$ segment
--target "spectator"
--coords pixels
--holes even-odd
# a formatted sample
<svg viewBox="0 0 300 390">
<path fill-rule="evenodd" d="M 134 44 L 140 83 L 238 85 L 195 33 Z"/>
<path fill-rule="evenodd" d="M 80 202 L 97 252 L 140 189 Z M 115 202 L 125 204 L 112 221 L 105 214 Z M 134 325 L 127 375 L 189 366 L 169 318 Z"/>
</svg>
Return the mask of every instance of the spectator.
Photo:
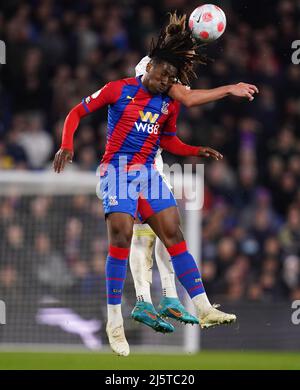
<svg viewBox="0 0 300 390">
<path fill-rule="evenodd" d="M 74 283 L 70 272 L 61 255 L 53 251 L 50 239 L 45 233 L 39 233 L 35 238 L 33 255 L 32 256 L 32 274 L 35 275 L 41 287 L 49 293 L 53 293 L 58 289 L 66 289 Z"/>
<path fill-rule="evenodd" d="M 53 148 L 53 143 L 52 139 L 48 133 L 43 129 L 43 125 L 40 116 L 34 116 L 29 120 L 28 127 L 25 132 L 20 134 L 18 142 L 24 149 L 28 158 L 30 166 L 34 169 L 39 169 L 44 167 L 50 156 L 52 152 Z"/>
</svg>

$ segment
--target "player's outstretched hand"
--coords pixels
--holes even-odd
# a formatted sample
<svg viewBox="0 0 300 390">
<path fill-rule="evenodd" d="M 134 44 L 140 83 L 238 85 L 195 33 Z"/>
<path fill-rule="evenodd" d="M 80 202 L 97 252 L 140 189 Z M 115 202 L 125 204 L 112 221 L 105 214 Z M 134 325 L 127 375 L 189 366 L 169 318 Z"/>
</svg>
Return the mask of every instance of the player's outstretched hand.
<svg viewBox="0 0 300 390">
<path fill-rule="evenodd" d="M 247 98 L 250 101 L 254 100 L 254 94 L 259 92 L 258 88 L 254 85 L 242 82 L 240 82 L 237 84 L 231 85 L 229 91 L 232 96 L 243 97 Z"/>
<path fill-rule="evenodd" d="M 53 167 L 55 172 L 59 173 L 63 171 L 66 164 L 68 162 L 72 163 L 73 156 L 73 152 L 65 149 L 60 149 L 56 154 L 53 163 Z"/>
<path fill-rule="evenodd" d="M 209 147 L 201 147 L 198 155 L 201 157 L 211 157 L 216 160 L 220 160 L 223 159 L 223 155 L 217 151 Z"/>
</svg>

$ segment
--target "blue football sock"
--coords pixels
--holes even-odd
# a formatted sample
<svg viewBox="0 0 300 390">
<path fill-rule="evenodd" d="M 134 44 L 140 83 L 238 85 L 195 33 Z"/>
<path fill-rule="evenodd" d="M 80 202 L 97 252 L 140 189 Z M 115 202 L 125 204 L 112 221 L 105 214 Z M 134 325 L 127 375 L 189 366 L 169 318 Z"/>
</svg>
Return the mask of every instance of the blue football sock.
<svg viewBox="0 0 300 390">
<path fill-rule="evenodd" d="M 107 303 L 112 305 L 116 305 L 121 304 L 122 294 L 126 276 L 127 266 L 127 260 L 129 253 L 129 248 L 119 248 L 110 246 L 109 253 L 107 257 L 106 266 L 106 281 L 107 299 Z"/>
<path fill-rule="evenodd" d="M 181 243 L 173 245 L 172 247 L 167 248 L 171 258 L 174 270 L 179 280 L 186 290 L 191 298 L 196 296 L 205 292 L 200 273 L 196 263 L 193 257 L 187 250 L 185 241 L 182 241 Z"/>
</svg>

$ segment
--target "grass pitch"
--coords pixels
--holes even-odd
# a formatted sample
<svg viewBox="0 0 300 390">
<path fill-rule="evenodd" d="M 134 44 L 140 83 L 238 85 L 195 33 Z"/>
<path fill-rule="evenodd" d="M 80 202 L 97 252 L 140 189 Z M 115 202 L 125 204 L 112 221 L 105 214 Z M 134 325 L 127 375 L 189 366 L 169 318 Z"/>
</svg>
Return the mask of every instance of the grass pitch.
<svg viewBox="0 0 300 390">
<path fill-rule="evenodd" d="M 220 352 L 212 351 L 204 351 L 196 355 L 182 354 L 167 355 L 147 354 L 133 353 L 126 358 L 107 353 L 70 353 L 50 352 L 46 353 L 34 352 L 0 352 L 0 370 L 96 370 L 128 370 L 132 369 L 171 370 L 176 370 L 178 369 L 185 370 L 236 369 L 252 370 L 268 369 L 275 370 L 300 370 L 300 353 L 272 352 L 262 352 L 254 351 L 248 352 L 224 351 Z"/>
</svg>

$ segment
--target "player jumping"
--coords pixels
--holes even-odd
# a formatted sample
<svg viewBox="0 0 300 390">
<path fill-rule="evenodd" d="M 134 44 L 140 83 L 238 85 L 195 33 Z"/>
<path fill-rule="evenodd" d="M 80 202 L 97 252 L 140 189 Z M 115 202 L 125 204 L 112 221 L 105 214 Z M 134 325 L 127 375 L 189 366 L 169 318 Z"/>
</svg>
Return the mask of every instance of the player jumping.
<svg viewBox="0 0 300 390">
<path fill-rule="evenodd" d="M 185 32 L 180 38 L 165 40 L 163 35 L 159 37 L 157 44 L 153 47 L 150 53 L 151 61 L 147 64 L 145 76 L 120 80 L 111 82 L 72 109 L 65 121 L 62 144 L 54 159 L 54 170 L 59 173 L 73 156 L 73 135 L 82 117 L 108 104 L 108 128 L 106 149 L 102 159 L 100 184 L 108 232 L 109 250 L 106 265 L 108 320 L 106 329 L 111 347 L 118 355 L 128 356 L 129 346 L 125 336 L 121 311 L 121 300 L 125 279 L 135 216 L 138 209 L 143 220 L 147 222 L 166 247 L 171 259 L 176 275 L 190 296 L 195 306 L 200 324 L 229 323 L 236 321 L 236 315 L 224 313 L 211 306 L 206 296 L 200 273 L 194 259 L 188 251 L 181 229 L 178 209 L 173 195 L 159 174 L 153 163 L 160 142 L 168 142 L 176 133 L 176 124 L 178 113 L 178 103 L 166 94 L 176 79 L 183 81 L 188 80 L 192 74 L 189 65 L 199 57 L 191 53 L 195 48 L 189 32 Z"/>
<path fill-rule="evenodd" d="M 149 225 L 145 224 L 135 224 L 133 230 L 133 235 L 129 259 L 131 271 L 133 277 L 136 293 L 137 301 L 131 315 L 134 319 L 151 327 L 155 330 L 164 333 L 173 331 L 175 328 L 161 317 L 169 317 L 186 324 L 198 324 L 198 319 L 186 311 L 180 301 L 176 290 L 174 270 L 169 253 L 161 241 L 155 234 Z M 254 99 L 253 94 L 258 92 L 257 86 L 245 83 L 239 83 L 235 85 L 229 85 L 207 90 L 192 90 L 179 82 L 172 84 L 168 92 L 168 95 L 188 107 L 199 105 L 217 100 L 229 95 L 248 98 L 250 101 Z M 151 297 L 150 288 L 152 282 L 153 248 L 155 251 L 155 257 L 157 264 L 161 281 L 162 289 L 162 297 L 159 304 L 157 312 L 153 305 Z M 177 35 L 184 34 L 187 30 L 186 15 L 179 17 L 175 13 L 171 14 L 169 22 L 165 29 L 165 41 Z M 174 137 L 171 153 L 184 156 L 195 155 L 200 155 L 205 156 L 205 149 L 197 148 L 182 144 L 179 140 Z M 135 68 L 136 76 L 143 76 L 146 72 L 146 67 L 152 58 L 145 56 Z M 155 157 L 155 164 L 157 169 L 166 182 L 166 178 L 163 172 L 163 161 L 161 155 L 162 149 L 159 148 Z M 171 185 L 167 183 L 171 190 Z M 189 80 L 185 80 L 185 85 L 188 81 Z"/>
</svg>

